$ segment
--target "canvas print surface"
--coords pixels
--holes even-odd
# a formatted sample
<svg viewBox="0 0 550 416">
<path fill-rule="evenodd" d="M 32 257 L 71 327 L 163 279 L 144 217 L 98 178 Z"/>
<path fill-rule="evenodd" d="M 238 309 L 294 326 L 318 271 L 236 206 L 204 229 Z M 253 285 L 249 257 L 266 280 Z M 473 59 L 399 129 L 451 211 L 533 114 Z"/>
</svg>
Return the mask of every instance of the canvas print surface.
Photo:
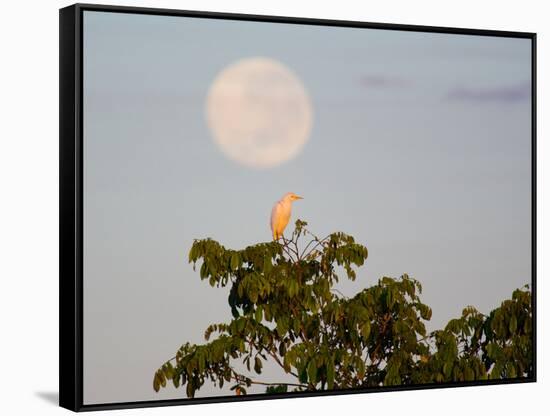
<svg viewBox="0 0 550 416">
<path fill-rule="evenodd" d="M 531 289 L 531 39 L 260 22 L 155 15 L 83 11 L 83 144 L 84 148 L 83 369 L 84 404 L 307 391 L 359 389 L 531 377 L 533 373 Z"/>
</svg>

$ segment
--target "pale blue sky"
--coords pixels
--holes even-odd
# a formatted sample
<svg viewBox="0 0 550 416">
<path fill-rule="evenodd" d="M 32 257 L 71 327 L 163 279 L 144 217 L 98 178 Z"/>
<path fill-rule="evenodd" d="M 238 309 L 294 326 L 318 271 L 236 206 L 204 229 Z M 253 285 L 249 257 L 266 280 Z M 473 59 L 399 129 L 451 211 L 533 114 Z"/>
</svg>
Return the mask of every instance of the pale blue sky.
<svg viewBox="0 0 550 416">
<path fill-rule="evenodd" d="M 152 389 L 152 372 L 185 341 L 200 342 L 206 325 L 228 320 L 227 291 L 210 288 L 187 263 L 187 253 L 194 238 L 211 237 L 234 249 L 270 239 L 268 220 L 272 204 L 289 190 L 306 197 L 295 205 L 294 217 L 306 220 L 317 235 L 344 230 L 369 248 L 369 258 L 354 283 L 342 283 L 341 290 L 350 294 L 375 283 L 380 276 L 407 273 L 423 282 L 423 300 L 433 308 L 432 329 L 439 327 L 470 304 L 487 313 L 516 288 L 530 282 L 531 44 L 527 39 L 344 28 L 113 13 L 84 12 L 84 403 L 94 403 L 184 397 L 184 390 L 166 389 L 157 394 Z M 283 62 L 301 79 L 312 101 L 314 118 L 310 139 L 299 156 L 276 168 L 261 170 L 245 167 L 226 158 L 216 145 L 205 122 L 205 97 L 211 82 L 221 69 L 240 59 L 262 55 Z M 204 394 L 221 394 L 218 390 L 206 388 Z"/>
</svg>

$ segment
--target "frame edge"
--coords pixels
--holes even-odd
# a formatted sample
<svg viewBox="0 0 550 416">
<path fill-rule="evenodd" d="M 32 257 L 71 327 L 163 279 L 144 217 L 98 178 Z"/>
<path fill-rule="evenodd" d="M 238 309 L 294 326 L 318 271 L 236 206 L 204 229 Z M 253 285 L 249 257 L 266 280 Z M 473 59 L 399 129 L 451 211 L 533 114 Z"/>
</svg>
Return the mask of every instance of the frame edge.
<svg viewBox="0 0 550 416">
<path fill-rule="evenodd" d="M 59 10 L 59 406 L 78 412 L 82 405 L 82 372 L 81 323 L 80 319 L 82 310 L 80 262 L 82 248 L 80 244 L 80 210 L 79 197 L 81 193 L 80 180 L 80 166 L 79 123 L 80 78 L 79 73 L 80 31 L 79 6 L 73 5 Z"/>
</svg>

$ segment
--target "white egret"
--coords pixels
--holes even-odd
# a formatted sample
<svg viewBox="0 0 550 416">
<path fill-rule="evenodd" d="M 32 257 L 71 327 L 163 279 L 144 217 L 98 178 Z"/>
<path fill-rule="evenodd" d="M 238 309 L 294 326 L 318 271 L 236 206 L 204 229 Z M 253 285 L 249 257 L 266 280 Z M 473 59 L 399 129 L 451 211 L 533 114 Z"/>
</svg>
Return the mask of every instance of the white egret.
<svg viewBox="0 0 550 416">
<path fill-rule="evenodd" d="M 271 214 L 271 228 L 274 241 L 277 240 L 282 236 L 285 229 L 289 221 L 291 214 L 292 202 L 303 198 L 291 192 L 288 192 L 273 206 Z"/>
</svg>

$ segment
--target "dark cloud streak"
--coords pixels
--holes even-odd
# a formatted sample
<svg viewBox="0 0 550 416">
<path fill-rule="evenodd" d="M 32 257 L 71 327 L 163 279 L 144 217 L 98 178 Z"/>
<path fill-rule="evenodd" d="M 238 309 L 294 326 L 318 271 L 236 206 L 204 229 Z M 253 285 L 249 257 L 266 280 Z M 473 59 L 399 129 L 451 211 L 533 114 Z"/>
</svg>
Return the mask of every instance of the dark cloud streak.
<svg viewBox="0 0 550 416">
<path fill-rule="evenodd" d="M 454 101 L 488 102 L 504 102 L 508 103 L 517 102 L 529 99 L 531 96 L 531 86 L 529 82 L 522 82 L 522 83 L 515 85 L 486 88 L 462 87 L 457 87 L 449 91 L 445 98 Z"/>
<path fill-rule="evenodd" d="M 398 88 L 407 87 L 412 83 L 408 80 L 402 78 L 383 76 L 385 75 L 368 75 L 361 78 L 360 82 L 362 86 L 372 88 Z"/>
</svg>

